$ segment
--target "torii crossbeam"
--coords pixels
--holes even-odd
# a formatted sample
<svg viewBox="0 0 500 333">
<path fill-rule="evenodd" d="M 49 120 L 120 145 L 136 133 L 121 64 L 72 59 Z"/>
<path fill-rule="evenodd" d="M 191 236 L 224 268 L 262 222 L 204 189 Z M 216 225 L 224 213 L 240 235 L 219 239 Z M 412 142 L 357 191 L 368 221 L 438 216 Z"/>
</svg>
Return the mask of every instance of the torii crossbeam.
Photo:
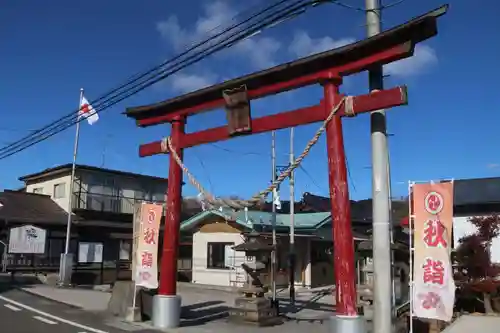
<svg viewBox="0 0 500 333">
<path fill-rule="evenodd" d="M 304 58 L 190 93 L 155 104 L 127 109 L 126 115 L 136 120 L 138 126 L 144 127 L 166 123 L 172 123 L 170 140 L 176 154 L 182 159 L 183 149 L 203 144 L 230 139 L 233 135 L 249 135 L 322 121 L 327 118 L 343 97 L 339 91 L 343 77 L 369 69 L 373 66 L 385 64 L 412 56 L 416 44 L 437 35 L 437 18 L 446 12 L 448 7 L 444 6 L 378 35 L 349 45 Z M 406 87 L 397 87 L 351 98 L 348 109 L 344 103 L 326 126 L 326 136 L 333 231 L 335 284 L 336 288 L 336 312 L 341 315 L 357 317 L 354 252 L 347 175 L 341 117 L 358 114 L 407 104 Z M 154 301 L 153 324 L 158 327 L 167 328 L 179 326 L 180 298 L 176 295 L 177 265 L 181 204 L 182 169 L 171 154 L 168 180 L 167 203 L 163 247 L 161 259 L 159 292 Z M 254 119 L 248 115 L 251 100 L 314 84 L 322 84 L 325 96 L 317 105 Z M 224 106 L 229 109 L 229 125 L 191 133 L 185 133 L 186 119 L 190 116 Z M 161 141 L 140 145 L 139 156 L 144 157 L 167 152 Z M 228 92 L 240 88 L 239 95 L 243 97 L 243 107 L 232 109 L 227 97 Z M 245 117 L 240 117 L 246 111 Z"/>
</svg>

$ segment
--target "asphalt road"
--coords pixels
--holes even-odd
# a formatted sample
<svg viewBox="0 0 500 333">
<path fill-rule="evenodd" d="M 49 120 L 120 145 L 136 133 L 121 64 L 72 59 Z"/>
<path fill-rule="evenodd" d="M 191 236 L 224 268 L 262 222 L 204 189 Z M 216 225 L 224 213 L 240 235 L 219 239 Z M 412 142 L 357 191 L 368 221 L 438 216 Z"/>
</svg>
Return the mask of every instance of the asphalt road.
<svg viewBox="0 0 500 333">
<path fill-rule="evenodd" d="M 116 327 L 110 326 L 110 320 L 98 314 L 91 313 L 27 293 L 17 289 L 3 287 L 5 288 L 0 288 L 0 332 L 5 333 L 100 333 L 117 333 L 132 332 L 138 333 L 155 332 L 151 330 L 135 329 L 127 328 L 123 330 Z"/>
</svg>

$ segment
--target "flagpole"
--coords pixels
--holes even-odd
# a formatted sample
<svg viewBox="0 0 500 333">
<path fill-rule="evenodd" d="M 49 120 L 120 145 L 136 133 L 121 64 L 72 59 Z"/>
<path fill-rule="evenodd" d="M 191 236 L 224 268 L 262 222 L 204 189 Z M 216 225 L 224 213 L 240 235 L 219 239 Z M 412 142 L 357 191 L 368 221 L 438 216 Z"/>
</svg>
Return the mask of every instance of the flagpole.
<svg viewBox="0 0 500 333">
<path fill-rule="evenodd" d="M 289 177 L 290 199 L 290 221 L 289 252 L 289 256 L 290 274 L 289 278 L 290 286 L 289 292 L 290 298 L 290 303 L 295 306 L 295 268 L 296 264 L 295 249 L 295 223 L 294 218 L 295 210 L 294 212 L 295 200 L 295 186 L 294 171 L 292 170 Z M 290 145 L 289 160 L 290 166 L 294 161 L 294 129 L 293 126 L 290 130 Z"/>
<path fill-rule="evenodd" d="M 271 277 L 272 297 L 273 305 L 278 311 L 279 307 L 277 303 L 276 287 L 277 259 L 276 246 L 277 242 L 276 233 L 276 192 L 274 189 L 272 192 L 272 238 L 273 250 L 271 254 Z M 275 131 L 272 131 L 271 155 L 272 172 L 272 176 L 271 180 L 273 183 L 276 179 L 276 135 Z"/>
<path fill-rule="evenodd" d="M 78 149 L 80 126 L 80 121 L 77 121 L 76 126 L 73 156 L 71 173 L 70 184 L 70 188 L 68 200 L 67 217 L 67 224 L 65 244 L 65 249 L 61 259 L 60 274 L 60 282 L 67 285 L 70 280 L 73 261 L 70 254 L 71 231 L 72 221 L 72 210 L 74 186 L 75 177 L 76 161 L 77 157 Z M 80 109 L 83 98 L 84 90 L 85 89 L 81 88 L 78 108 L 78 114 L 80 113 Z"/>
</svg>

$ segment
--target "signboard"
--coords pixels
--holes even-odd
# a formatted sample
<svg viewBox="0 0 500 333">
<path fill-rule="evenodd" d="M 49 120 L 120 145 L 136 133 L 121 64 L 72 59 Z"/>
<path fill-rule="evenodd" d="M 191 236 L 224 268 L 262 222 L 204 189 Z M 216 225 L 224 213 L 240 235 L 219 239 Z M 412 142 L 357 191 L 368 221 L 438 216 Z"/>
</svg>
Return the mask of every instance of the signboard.
<svg viewBox="0 0 500 333">
<path fill-rule="evenodd" d="M 103 243 L 95 242 L 80 242 L 78 246 L 78 263 L 103 263 Z"/>
<path fill-rule="evenodd" d="M 26 225 L 20 227 L 12 228 L 10 229 L 9 238 L 9 244 L 8 249 L 9 253 L 18 254 L 45 254 L 46 230 L 30 225 Z"/>
<path fill-rule="evenodd" d="M 455 286 L 450 256 L 451 250 L 451 234 L 453 218 L 453 182 L 432 184 L 413 184 L 414 234 L 414 267 L 413 312 L 417 317 L 447 321 L 452 321 L 455 292 Z"/>
<path fill-rule="evenodd" d="M 163 210 L 163 206 L 159 204 L 142 203 L 142 206 L 140 210 L 140 221 L 138 237 L 136 241 L 137 247 L 135 254 L 135 281 L 136 285 L 150 289 L 154 289 L 158 288 L 158 239 L 161 219 Z M 134 241 L 136 238 L 134 234 Z"/>
</svg>

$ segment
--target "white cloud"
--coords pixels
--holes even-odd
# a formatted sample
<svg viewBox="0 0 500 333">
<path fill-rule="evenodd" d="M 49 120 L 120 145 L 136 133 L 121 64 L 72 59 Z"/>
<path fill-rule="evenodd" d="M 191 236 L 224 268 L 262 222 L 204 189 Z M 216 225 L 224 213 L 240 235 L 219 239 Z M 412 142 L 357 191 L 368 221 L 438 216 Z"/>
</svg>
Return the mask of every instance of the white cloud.
<svg viewBox="0 0 500 333">
<path fill-rule="evenodd" d="M 356 40 L 353 38 L 348 37 L 335 40 L 328 36 L 318 38 L 314 38 L 310 37 L 308 33 L 303 31 L 296 32 L 292 41 L 290 44 L 289 49 L 290 53 L 298 57 L 302 57 L 336 48 L 338 48 L 354 42 Z"/>
<path fill-rule="evenodd" d="M 273 38 L 269 37 L 252 37 L 234 45 L 234 51 L 241 55 L 245 55 L 249 60 L 252 65 L 257 69 L 262 69 L 276 65 L 275 61 L 277 54 L 281 47 L 281 43 L 277 40 Z"/>
<path fill-rule="evenodd" d="M 186 93 L 194 91 L 214 84 L 217 82 L 217 76 L 211 73 L 195 74 L 191 74 L 179 73 L 171 76 L 169 82 L 172 89 L 179 93 Z"/>
<path fill-rule="evenodd" d="M 187 45 L 186 40 L 189 35 L 188 32 L 180 27 L 178 20 L 176 16 L 171 16 L 164 21 L 159 22 L 156 24 L 156 28 L 163 38 L 172 44 L 173 48 L 177 50 L 181 49 Z"/>
<path fill-rule="evenodd" d="M 412 76 L 420 74 L 438 62 L 438 59 L 435 50 L 426 45 L 417 45 L 413 57 L 401 60 L 384 66 L 384 73 L 390 75 L 405 77 Z M 335 40 L 328 36 L 317 38 L 312 38 L 306 31 L 297 31 L 289 47 L 289 52 L 298 57 L 302 57 L 332 49 L 341 47 L 351 43 L 356 42 L 354 38 L 347 37 Z"/>
<path fill-rule="evenodd" d="M 232 18 L 236 15 L 236 11 L 232 9 L 223 1 L 218 0 L 204 5 L 203 10 L 203 14 L 199 17 L 191 28 L 181 26 L 177 16 L 172 15 L 165 20 L 157 23 L 156 28 L 163 38 L 172 46 L 175 51 L 179 52 L 184 50 L 194 44 L 202 41 L 210 36 L 222 31 L 221 29 L 226 27 L 230 22 Z"/>
<path fill-rule="evenodd" d="M 161 35 L 172 47 L 175 51 L 180 52 L 195 44 L 204 40 L 210 36 L 223 31 L 222 29 L 231 24 L 232 18 L 236 16 L 237 10 L 231 7 L 223 0 L 217 0 L 207 4 L 203 8 L 203 13 L 195 22 L 193 26 L 189 27 L 183 27 L 176 16 L 171 16 L 165 20 L 157 23 L 156 28 Z M 274 59 L 282 44 L 276 39 L 269 37 L 261 37 L 255 36 L 235 44 L 235 45 L 222 54 L 227 57 L 241 57 L 248 60 L 255 69 L 259 69 L 275 65 Z M 210 43 L 215 43 L 220 39 L 216 38 Z"/>
<path fill-rule="evenodd" d="M 414 54 L 412 57 L 395 62 L 384 66 L 384 74 L 405 77 L 417 75 L 422 73 L 432 66 L 436 64 L 438 60 L 435 50 L 428 45 L 416 45 Z"/>
</svg>

